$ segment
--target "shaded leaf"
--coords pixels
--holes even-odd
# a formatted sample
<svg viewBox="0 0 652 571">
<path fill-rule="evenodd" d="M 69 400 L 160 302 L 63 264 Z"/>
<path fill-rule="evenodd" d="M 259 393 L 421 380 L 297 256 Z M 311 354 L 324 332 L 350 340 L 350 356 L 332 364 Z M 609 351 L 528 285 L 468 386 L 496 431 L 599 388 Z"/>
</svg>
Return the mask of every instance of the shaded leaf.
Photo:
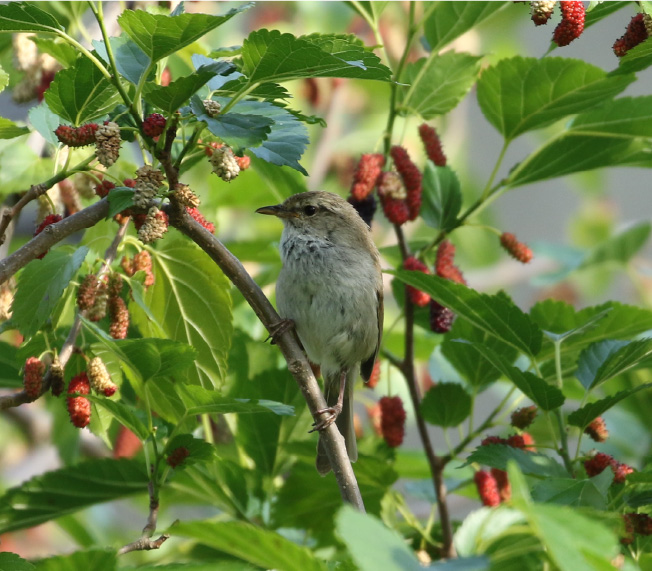
<svg viewBox="0 0 652 571">
<path fill-rule="evenodd" d="M 581 113 L 621 92 L 635 79 L 633 75 L 610 77 L 601 69 L 583 61 L 566 58 L 534 58 L 514 57 L 500 60 L 497 64 L 484 71 L 478 82 L 478 100 L 485 117 L 506 139 L 510 140 L 527 131 L 543 127 L 571 114 Z"/>
<path fill-rule="evenodd" d="M 71 553 L 67 555 L 62 555 L 40 559 L 35 562 L 35 566 L 36 571 L 60 571 L 64 569 L 67 571 L 114 571 L 117 567 L 117 557 L 115 552 L 104 549 L 95 549 L 93 550 L 79 551 Z"/>
<path fill-rule="evenodd" d="M 185 415 L 190 416 L 207 413 L 214 414 L 271 412 L 277 415 L 286 415 L 290 416 L 294 414 L 294 408 L 285 404 L 263 399 L 258 400 L 252 399 L 241 399 L 222 396 L 215 391 L 192 385 L 177 385 L 177 392 L 186 408 Z"/>
<path fill-rule="evenodd" d="M 96 406 L 105 410 L 122 425 L 126 427 L 134 433 L 140 440 L 144 441 L 150 436 L 150 432 L 138 416 L 134 408 L 119 401 L 112 400 L 106 397 L 95 396 L 91 394 L 86 397 Z"/>
<path fill-rule="evenodd" d="M 77 126 L 104 115 L 114 110 L 120 99 L 117 89 L 100 71 L 91 60 L 84 56 L 80 56 L 72 67 L 59 71 L 45 93 L 45 101 L 52 111 L 67 121 Z"/>
<path fill-rule="evenodd" d="M 21 365 L 19 361 L 18 348 L 11 344 L 4 342 L 0 342 L 0 387 L 7 388 L 23 388 L 23 381 L 22 377 L 19 373 Z"/>
<path fill-rule="evenodd" d="M 538 502 L 572 506 L 585 506 L 600 510 L 606 509 L 607 497 L 605 490 L 599 489 L 592 479 L 577 480 L 569 478 L 548 478 L 535 484 L 532 490 L 532 496 L 534 500 Z M 613 476 L 608 469 L 602 473 L 609 477 L 609 480 L 613 480 Z"/>
<path fill-rule="evenodd" d="M 78 51 L 71 45 L 64 41 L 43 37 L 33 36 L 29 39 L 37 45 L 40 52 L 49 54 L 65 67 L 73 65 L 78 55 Z"/>
<path fill-rule="evenodd" d="M 95 504 L 110 501 L 139 493 L 147 494 L 148 475 L 141 460 L 119 459 L 98 459 L 80 463 L 70 467 L 52 471 L 33 478 L 16 487 L 9 489 L 0 499 L 0 532 L 5 532 L 34 526 Z"/>
<path fill-rule="evenodd" d="M 504 294 L 489 295 L 480 293 L 470 288 L 433 275 L 426 275 L 420 272 L 400 270 L 387 272 L 397 276 L 400 280 L 428 293 L 441 304 L 451 309 L 459 316 L 467 320 L 474 326 L 522 352 L 531 355 L 536 355 L 540 349 L 542 340 L 542 333 L 538 326 Z"/>
<path fill-rule="evenodd" d="M 609 357 L 609 356 L 628 344 L 626 341 L 610 339 L 594 342 L 582 351 L 579 357 L 575 376 L 587 390 L 595 386 L 596 374 L 602 365 Z"/>
<path fill-rule="evenodd" d="M 419 115 L 427 120 L 448 112 L 455 108 L 474 84 L 479 72 L 479 63 L 482 58 L 463 53 L 450 51 L 440 55 L 434 54 L 427 58 L 422 58 L 408 65 L 405 70 L 405 76 L 401 78 L 401 82 L 410 86 L 401 91 L 401 112 Z"/>
<path fill-rule="evenodd" d="M 595 387 L 605 382 L 610 379 L 618 376 L 633 368 L 640 366 L 649 367 L 649 362 L 644 362 L 652 353 L 652 339 L 646 338 L 632 341 L 608 356 L 597 371 L 591 388 Z"/>
<path fill-rule="evenodd" d="M 272 530 L 267 530 L 251 524 L 242 522 L 226 522 L 192 521 L 177 523 L 171 531 L 177 536 L 189 537 L 205 545 L 226 553 L 257 566 L 268 569 L 283 569 L 289 571 L 323 571 L 327 568 L 308 548 L 300 546 Z"/>
<path fill-rule="evenodd" d="M 5 571 L 35 571 L 35 568 L 33 564 L 26 560 L 21 558 L 18 554 L 9 552 L 0 552 L 0 570 Z"/>
<path fill-rule="evenodd" d="M 125 10 L 117 19 L 120 26 L 153 62 L 172 54 L 191 44 L 210 31 L 231 19 L 235 15 L 250 8 L 253 4 L 249 3 L 230 10 L 222 16 L 216 16 L 205 14 L 183 14 L 172 16 L 161 14 L 151 14 L 142 10 Z"/>
<path fill-rule="evenodd" d="M 508 462 L 513 460 L 524 474 L 541 478 L 556 477 L 568 477 L 568 474 L 561 464 L 546 455 L 528 451 L 501 444 L 489 444 L 478 448 L 470 454 L 463 466 L 466 466 L 474 462 L 479 464 L 506 470 Z"/>
<path fill-rule="evenodd" d="M 50 316 L 53 310 L 60 300 L 63 292 L 81 266 L 88 251 L 87 247 L 80 247 L 71 252 L 68 248 L 58 248 L 49 252 L 43 259 L 31 261 L 23 270 L 19 277 L 16 291 L 12 305 L 12 325 L 19 330 L 26 339 L 35 334 Z"/>
<path fill-rule="evenodd" d="M 576 426 L 583 430 L 596 418 L 602 415 L 608 410 L 627 397 L 640 391 L 652 388 L 652 383 L 648 383 L 623 390 L 615 394 L 584 406 L 568 415 L 568 423 L 573 426 Z"/>
<path fill-rule="evenodd" d="M 425 394 L 421 403 L 421 411 L 424 419 L 431 424 L 438 426 L 447 427 L 457 426 L 467 418 L 471 411 L 471 397 L 462 386 L 456 383 L 450 383 L 440 382 L 428 390 Z"/>
<path fill-rule="evenodd" d="M 25 134 L 29 133 L 29 129 L 25 127 L 21 127 L 17 125 L 12 121 L 8 119 L 0 117 L 0 139 L 12 139 Z"/>
<path fill-rule="evenodd" d="M 46 103 L 43 102 L 37 106 L 31 108 L 28 113 L 29 120 L 33 127 L 43 136 L 45 140 L 54 145 L 58 145 L 59 141 L 54 132 L 60 124 L 61 121 L 58 115 L 52 112 Z"/>
<path fill-rule="evenodd" d="M 450 167 L 435 166 L 431 161 L 428 161 L 423 171 L 422 190 L 422 205 L 419 213 L 427 225 L 439 230 L 448 231 L 454 227 L 462 204 L 462 198 L 460 184 L 456 174 Z"/>
<path fill-rule="evenodd" d="M 600 244 L 590 251 L 579 267 L 581 268 L 588 267 L 601 263 L 610 262 L 626 263 L 636 254 L 638 253 L 648 240 L 652 226 L 649 222 L 645 222 L 633 226 L 612 237 Z"/>
<path fill-rule="evenodd" d="M 134 188 L 119 186 L 110 190 L 107 196 L 107 199 L 110 205 L 109 211 L 106 217 L 107 220 L 111 219 L 117 214 L 128 208 L 134 207 Z"/>
<path fill-rule="evenodd" d="M 226 373 L 226 364 L 232 331 L 230 286 L 224 275 L 208 258 L 203 251 L 191 242 L 182 238 L 168 238 L 157 243 L 157 248 L 150 251 L 152 257 L 156 282 L 145 292 L 145 299 L 152 313 L 169 338 L 192 346 L 197 352 L 197 358 L 187 374 L 187 382 L 213 388 L 221 385 Z M 159 329 L 158 325 L 151 323 L 143 311 L 131 305 L 133 323 L 137 325 L 144 336 L 156 336 Z"/>
<path fill-rule="evenodd" d="M 216 456 L 216 448 L 207 441 L 193 437 L 191 434 L 179 434 L 170 440 L 166 445 L 165 451 L 169 455 L 179 448 L 184 448 L 188 451 L 188 455 L 183 460 L 176 468 L 185 468 L 192 465 L 210 460 Z"/>
</svg>

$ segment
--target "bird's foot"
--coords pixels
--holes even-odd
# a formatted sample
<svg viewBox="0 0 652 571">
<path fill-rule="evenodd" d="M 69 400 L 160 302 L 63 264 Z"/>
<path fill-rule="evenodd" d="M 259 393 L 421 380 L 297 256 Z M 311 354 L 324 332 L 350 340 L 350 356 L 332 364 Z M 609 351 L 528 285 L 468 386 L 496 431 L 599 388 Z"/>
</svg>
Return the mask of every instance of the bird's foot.
<svg viewBox="0 0 652 571">
<path fill-rule="evenodd" d="M 276 338 L 295 326 L 294 321 L 290 319 L 282 319 L 282 320 L 272 325 L 268 328 L 269 332 L 269 336 L 265 339 L 265 343 L 266 342 L 271 339 L 271 344 L 275 344 Z"/>
<path fill-rule="evenodd" d="M 342 405 L 336 404 L 335 406 L 322 409 L 318 410 L 315 414 L 324 414 L 329 415 L 322 419 L 323 420 L 313 422 L 313 428 L 308 432 L 311 433 L 317 431 L 321 431 L 325 429 L 333 423 L 337 418 L 342 411 Z"/>
</svg>

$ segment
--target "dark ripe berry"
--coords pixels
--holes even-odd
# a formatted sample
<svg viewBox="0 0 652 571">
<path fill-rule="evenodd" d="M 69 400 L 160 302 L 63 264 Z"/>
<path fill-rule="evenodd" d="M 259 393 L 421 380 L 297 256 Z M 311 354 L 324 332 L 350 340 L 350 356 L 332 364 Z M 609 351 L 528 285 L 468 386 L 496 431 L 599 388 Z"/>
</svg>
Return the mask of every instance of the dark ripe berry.
<svg viewBox="0 0 652 571">
<path fill-rule="evenodd" d="M 349 196 L 347 200 L 356 210 L 365 223 L 370 227 L 375 213 L 377 209 L 377 205 L 376 200 L 373 194 L 369 194 L 367 197 L 359 201 L 354 199 L 353 196 Z"/>
<path fill-rule="evenodd" d="M 407 193 L 406 202 L 408 210 L 408 220 L 415 220 L 418 216 L 421 204 L 422 182 L 422 174 L 416 166 L 411 160 L 406 150 L 400 146 L 393 146 L 390 151 L 395 166 L 403 181 Z"/>
<path fill-rule="evenodd" d="M 485 446 L 495 444 L 506 444 L 506 440 L 497 436 L 489 436 L 487 437 L 481 441 L 481 446 Z"/>
<path fill-rule="evenodd" d="M 185 459 L 190 455 L 190 451 L 185 447 L 179 447 L 170 452 L 170 453 L 166 459 L 166 461 L 173 469 L 184 463 Z"/>
<path fill-rule="evenodd" d="M 162 134 L 165 128 L 166 122 L 166 118 L 162 115 L 157 113 L 153 113 L 146 117 L 143 122 L 143 133 L 149 137 L 156 137 Z"/>
<path fill-rule="evenodd" d="M 617 57 L 622 57 L 630 50 L 644 41 L 648 38 L 648 31 L 646 25 L 646 15 L 642 13 L 639 13 L 632 18 L 628 24 L 625 34 L 614 43 L 613 50 Z"/>
<path fill-rule="evenodd" d="M 607 467 L 617 464 L 613 457 L 604 453 L 599 452 L 585 461 L 584 465 L 587 475 L 591 477 L 598 475 Z"/>
<path fill-rule="evenodd" d="M 393 447 L 397 447 L 402 443 L 404 436 L 406 415 L 401 398 L 396 396 L 394 397 L 384 397 L 379 400 L 381 415 L 381 429 L 383 437 L 388 446 Z"/>
<path fill-rule="evenodd" d="M 517 428 L 522 429 L 527 428 L 534 420 L 537 414 L 538 408 L 534 405 L 529 406 L 520 408 L 514 411 L 511 416 L 511 425 Z"/>
<path fill-rule="evenodd" d="M 60 125 L 54 132 L 60 142 L 70 147 L 80 147 L 90 145 L 96 143 L 95 134 L 99 127 L 96 123 L 90 123 L 77 127 L 72 127 L 64 125 Z"/>
<path fill-rule="evenodd" d="M 48 225 L 54 224 L 62 220 L 62 216 L 57 214 L 51 214 L 46 216 L 39 226 L 35 229 L 34 236 L 39 235 Z M 38 259 L 43 259 L 49 250 L 46 251 L 35 257 Z"/>
<path fill-rule="evenodd" d="M 381 196 L 380 199 L 384 214 L 390 222 L 399 226 L 410 220 L 410 212 L 405 199 L 395 199 L 388 196 Z"/>
<path fill-rule="evenodd" d="M 112 338 L 117 339 L 124 339 L 127 337 L 130 319 L 129 311 L 124 301 L 121 297 L 111 297 L 108 302 L 108 306 L 110 321 L 109 333 Z"/>
<path fill-rule="evenodd" d="M 455 316 L 453 311 L 443 306 L 436 301 L 431 299 L 429 306 L 430 310 L 430 327 L 433 332 L 442 334 L 450 332 Z"/>
<path fill-rule="evenodd" d="M 502 502 L 508 501 L 511 497 L 511 486 L 508 477 L 507 472 L 503 470 L 495 468 L 491 468 L 491 474 L 496 481 L 498 488 L 500 500 Z"/>
<path fill-rule="evenodd" d="M 479 470 L 474 474 L 474 479 L 482 504 L 488 507 L 494 507 L 500 505 L 500 494 L 497 481 L 493 475 L 483 470 Z"/>
<path fill-rule="evenodd" d="M 102 198 L 106 197 L 111 189 L 115 188 L 115 184 L 107 180 L 104 180 L 95 186 L 95 193 L 98 197 Z"/>
</svg>

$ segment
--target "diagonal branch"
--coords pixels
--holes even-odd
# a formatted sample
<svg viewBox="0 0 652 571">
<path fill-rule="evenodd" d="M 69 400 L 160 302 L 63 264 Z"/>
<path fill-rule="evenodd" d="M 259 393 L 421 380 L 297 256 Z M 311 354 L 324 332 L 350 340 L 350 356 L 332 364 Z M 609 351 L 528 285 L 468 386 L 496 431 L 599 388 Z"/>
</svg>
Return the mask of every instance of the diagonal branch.
<svg viewBox="0 0 652 571">
<path fill-rule="evenodd" d="M 208 254 L 241 293 L 270 333 L 281 319 L 267 298 L 236 257 L 214 236 L 204 228 L 181 208 L 165 207 L 170 219 L 170 224 L 188 236 Z M 327 407 L 318 384 L 306 357 L 291 331 L 286 331 L 275 337 L 275 341 L 286 359 L 289 371 L 296 380 L 313 416 L 316 421 L 322 420 L 316 411 Z M 321 433 L 324 441 L 329 459 L 343 499 L 361 511 L 365 511 L 357 482 L 345 447 L 344 440 L 336 426 L 332 424 Z"/>
</svg>

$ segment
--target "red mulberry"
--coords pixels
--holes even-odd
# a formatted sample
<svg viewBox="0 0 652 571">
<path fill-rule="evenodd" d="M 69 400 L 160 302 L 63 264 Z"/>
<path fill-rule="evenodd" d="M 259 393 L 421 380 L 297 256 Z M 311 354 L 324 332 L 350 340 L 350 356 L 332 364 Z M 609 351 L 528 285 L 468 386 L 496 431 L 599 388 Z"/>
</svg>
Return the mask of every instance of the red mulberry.
<svg viewBox="0 0 652 571">
<path fill-rule="evenodd" d="M 394 397 L 384 397 L 379 400 L 381 415 L 381 429 L 383 437 L 388 446 L 393 447 L 397 447 L 403 442 L 404 435 L 406 415 L 401 398 L 396 396 Z"/>
</svg>

